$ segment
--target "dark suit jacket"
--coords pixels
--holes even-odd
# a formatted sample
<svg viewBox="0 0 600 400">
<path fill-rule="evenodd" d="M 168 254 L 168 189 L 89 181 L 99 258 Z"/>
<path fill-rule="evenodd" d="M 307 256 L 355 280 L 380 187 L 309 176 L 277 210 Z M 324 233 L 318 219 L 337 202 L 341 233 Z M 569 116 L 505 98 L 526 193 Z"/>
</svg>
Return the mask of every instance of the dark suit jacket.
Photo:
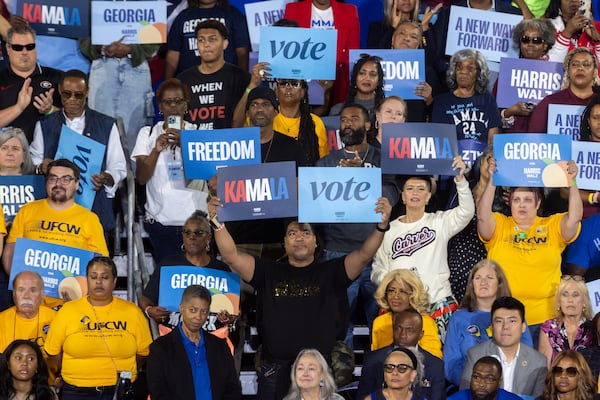
<svg viewBox="0 0 600 400">
<path fill-rule="evenodd" d="M 147 362 L 147 381 L 152 400 L 190 400 L 195 399 L 195 394 L 191 366 L 180 335 L 179 328 L 175 328 L 172 332 L 155 340 L 150 346 L 150 353 Z M 216 337 L 208 332 L 204 332 L 206 355 L 209 371 L 213 400 L 239 400 L 241 396 L 241 385 L 235 369 L 233 358 L 225 340 Z"/>
<path fill-rule="evenodd" d="M 420 394 L 428 400 L 443 400 L 446 398 L 445 389 L 444 366 L 442 360 L 420 348 L 418 350 L 422 357 L 424 368 L 424 375 L 421 379 L 421 383 Z M 383 384 L 383 364 L 387 356 L 394 346 L 390 345 L 381 349 L 368 353 L 363 365 L 356 398 L 361 400 L 371 393 L 381 389 Z"/>
</svg>

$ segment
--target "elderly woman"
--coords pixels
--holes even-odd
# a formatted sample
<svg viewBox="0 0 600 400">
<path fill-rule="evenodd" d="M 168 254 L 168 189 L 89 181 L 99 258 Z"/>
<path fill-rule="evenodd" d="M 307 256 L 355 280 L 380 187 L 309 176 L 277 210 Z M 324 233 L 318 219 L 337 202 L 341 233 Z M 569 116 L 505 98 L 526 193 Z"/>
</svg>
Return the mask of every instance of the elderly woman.
<svg viewBox="0 0 600 400">
<path fill-rule="evenodd" d="M 423 374 L 423 367 L 418 358 L 417 352 L 412 349 L 404 347 L 396 347 L 390 353 L 385 360 L 383 365 L 384 383 L 383 388 L 366 396 L 363 400 L 390 399 L 422 400 L 425 398 L 420 395 L 420 378 Z"/>
<path fill-rule="evenodd" d="M 583 208 L 575 180 L 569 190 L 568 212 L 555 214 L 548 217 L 539 217 L 538 213 L 542 200 L 542 195 L 537 188 L 518 187 L 510 189 L 509 200 L 511 217 L 492 211 L 496 187 L 491 178 L 477 205 L 477 222 L 478 232 L 488 252 L 488 257 L 502 265 L 514 297 L 522 299 L 526 307 L 532 335 L 535 346 L 539 333 L 539 324 L 553 317 L 553 301 L 561 274 L 561 255 L 564 248 L 578 237 Z M 576 177 L 578 168 L 572 160 L 568 162 L 568 173 Z M 496 173 L 496 160 L 492 157 L 488 160 L 490 174 Z M 544 285 L 536 285 L 531 282 L 544 282 Z"/>
<path fill-rule="evenodd" d="M 590 346 L 594 332 L 590 319 L 592 310 L 587 287 L 583 277 L 576 275 L 563 275 L 557 289 L 554 303 L 557 314 L 554 318 L 546 321 L 541 325 L 538 350 L 547 357 L 549 366 L 560 351 L 570 349 L 579 351 Z"/>
<path fill-rule="evenodd" d="M 14 176 L 32 174 L 34 170 L 34 167 L 29 150 L 29 145 L 24 133 L 20 128 L 11 127 L 0 130 L 0 176 Z"/>
<path fill-rule="evenodd" d="M 467 352 L 470 348 L 491 338 L 491 308 L 494 301 L 499 297 L 511 296 L 510 289 L 503 270 L 495 261 L 484 259 L 477 263 L 471 271 L 467 285 L 467 289 L 459 310 L 451 316 L 444 347 L 444 367 L 447 380 L 459 387 L 461 375 L 467 358 Z M 521 337 L 521 342 L 529 346 L 533 343 L 528 329 Z"/>
<path fill-rule="evenodd" d="M 593 379 L 590 369 L 584 358 L 578 351 L 572 350 L 564 350 L 557 355 L 551 365 L 546 377 L 544 391 L 538 400 L 590 400 L 594 399 L 596 392 L 597 384 Z"/>
<path fill-rule="evenodd" d="M 0 359 L 0 399 L 15 400 L 21 399 L 32 400 L 57 400 L 58 396 L 54 392 L 48 385 L 48 369 L 40 349 L 32 340 L 15 340 L 6 348 Z"/>
<path fill-rule="evenodd" d="M 386 312 L 377 317 L 373 322 L 371 348 L 372 352 L 393 343 L 393 319 L 396 314 L 407 309 L 413 309 L 422 314 L 424 335 L 419 341 L 419 346 L 425 350 L 441 359 L 442 355 L 441 343 L 439 339 L 437 326 L 434 320 L 427 314 L 429 307 L 429 296 L 426 289 L 415 272 L 405 269 L 400 269 L 389 272 L 383 279 L 376 290 L 374 297 L 381 308 Z"/>
<path fill-rule="evenodd" d="M 341 400 L 344 398 L 336 393 L 336 388 L 333 375 L 325 359 L 319 351 L 315 349 L 303 349 L 299 353 L 294 362 L 291 369 L 291 382 L 290 390 L 283 400 L 306 400 L 310 399 L 327 400 Z"/>
<path fill-rule="evenodd" d="M 530 118 L 528 131 L 531 133 L 546 133 L 548 122 L 548 108 L 549 104 L 561 104 L 586 106 L 594 94 L 594 88 L 600 86 L 600 79 L 598 76 L 598 62 L 589 49 L 585 48 L 576 48 L 567 55 L 564 60 L 564 76 L 562 84 L 562 90 L 547 96 L 536 106 Z"/>
<path fill-rule="evenodd" d="M 139 367 L 149 353 L 149 347 L 152 340 L 146 318 L 135 304 L 113 295 L 117 279 L 117 268 L 110 257 L 95 257 L 87 263 L 86 271 L 88 296 L 65 303 L 52 322 L 44 347 L 48 355 L 58 364 L 62 377 L 62 400 L 78 400 L 84 397 L 102 400 L 112 400 L 118 379 L 128 377 L 132 383 L 136 380 Z"/>
<path fill-rule="evenodd" d="M 160 112 L 164 119 L 152 127 L 148 126 L 142 128 L 139 133 L 131 157 L 137 163 L 136 176 L 138 183 L 146 185 L 145 224 L 153 249 L 155 263 L 160 263 L 164 257 L 179 252 L 182 245 L 181 227 L 185 217 L 197 209 L 206 209 L 207 192 L 187 188 L 183 174 L 181 152 L 180 133 L 182 129 L 193 130 L 196 126 L 184 120 L 190 98 L 190 93 L 188 87 L 175 78 L 164 81 L 157 90 L 156 96 Z"/>
<path fill-rule="evenodd" d="M 524 59 L 539 60 L 548 60 L 548 52 L 554 44 L 556 39 L 554 28 L 549 20 L 543 19 L 523 19 L 513 30 L 512 37 L 513 43 L 519 47 L 519 57 Z M 526 132 L 528 128 L 529 117 L 534 109 L 525 102 L 521 101 L 505 109 L 501 110 L 502 126 L 505 133 L 515 133 Z M 497 80 L 492 93 L 496 94 L 497 86 Z"/>
</svg>

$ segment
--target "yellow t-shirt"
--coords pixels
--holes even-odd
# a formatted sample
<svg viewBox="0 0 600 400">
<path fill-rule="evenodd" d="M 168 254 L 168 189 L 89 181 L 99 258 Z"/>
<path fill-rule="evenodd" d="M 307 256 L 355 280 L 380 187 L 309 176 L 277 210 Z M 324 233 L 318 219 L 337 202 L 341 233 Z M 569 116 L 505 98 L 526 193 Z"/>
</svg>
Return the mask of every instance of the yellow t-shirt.
<svg viewBox="0 0 600 400">
<path fill-rule="evenodd" d="M 116 297 L 106 306 L 93 307 L 86 297 L 65 303 L 57 314 L 50 327 L 44 348 L 49 355 L 57 355 L 62 353 L 62 376 L 64 381 L 72 385 L 82 387 L 105 386 L 116 385 L 117 371 L 132 371 L 132 381 L 137 378 L 136 355 L 145 356 L 149 355 L 149 346 L 152 340 L 147 321 L 141 311 L 135 304 Z"/>
<path fill-rule="evenodd" d="M 371 351 L 374 351 L 393 344 L 393 328 L 392 313 L 388 312 L 377 317 L 373 322 Z M 424 350 L 441 359 L 442 359 L 442 348 L 440 338 L 439 338 L 437 325 L 433 319 L 428 314 L 422 314 L 424 336 L 419 340 L 418 345 Z"/>
<path fill-rule="evenodd" d="M 0 236 L 6 236 L 7 232 L 6 227 L 5 218 L 3 213 L 0 213 Z"/>
<path fill-rule="evenodd" d="M 273 128 L 274 130 L 297 140 L 299 133 L 300 121 L 300 117 L 292 118 L 285 117 L 280 112 L 274 117 Z M 315 130 L 318 140 L 320 159 L 329 153 L 327 137 L 327 133 L 323 122 L 317 115 L 310 113 L 315 126 Z"/>
<path fill-rule="evenodd" d="M 20 237 L 88 250 L 107 256 L 108 252 L 103 229 L 96 214 L 77 204 L 74 204 L 66 210 L 56 210 L 49 206 L 46 198 L 23 205 L 15 217 L 7 242 L 11 243 L 15 242 L 16 238 Z"/>
<path fill-rule="evenodd" d="M 560 281 L 561 271 L 561 254 L 567 245 L 576 239 L 579 234 L 580 226 L 576 235 L 568 242 L 563 239 L 560 232 L 560 223 L 565 213 L 555 214 L 549 217 L 537 217 L 527 231 L 520 230 L 512 217 L 508 217 L 499 213 L 492 213 L 496 223 L 495 232 L 488 242 L 483 241 L 488 253 L 488 258 L 499 263 L 506 275 L 513 296 L 521 301 L 525 306 L 525 316 L 529 325 L 539 324 L 554 317 L 553 304 L 556 290 Z"/>
</svg>

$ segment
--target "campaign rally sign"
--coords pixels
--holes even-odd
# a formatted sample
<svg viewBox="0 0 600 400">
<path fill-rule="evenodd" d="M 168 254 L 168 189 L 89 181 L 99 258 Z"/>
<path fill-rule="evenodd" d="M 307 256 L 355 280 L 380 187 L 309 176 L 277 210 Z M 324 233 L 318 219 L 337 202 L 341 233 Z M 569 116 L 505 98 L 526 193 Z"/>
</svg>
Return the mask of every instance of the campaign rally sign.
<svg viewBox="0 0 600 400">
<path fill-rule="evenodd" d="M 381 215 L 374 211 L 378 198 L 382 196 L 381 168 L 352 168 L 322 167 L 300 167 L 298 171 L 298 218 L 300 222 L 331 223 L 358 223 L 381 222 Z"/>
<path fill-rule="evenodd" d="M 381 167 L 384 174 L 413 174 L 426 175 L 439 174 L 452 176 L 457 175 L 458 171 L 452 169 L 453 158 L 458 154 L 456 131 L 455 127 L 449 124 L 429 123 L 387 123 L 382 125 L 382 136 Z"/>
<path fill-rule="evenodd" d="M 588 289 L 590 301 L 592 308 L 592 316 L 600 312 L 600 279 L 595 280 L 586 283 Z"/>
<path fill-rule="evenodd" d="M 99 255 L 91 251 L 23 238 L 17 238 L 14 251 L 8 289 L 12 291 L 12 283 L 15 276 L 20 272 L 30 270 L 39 274 L 44 282 L 44 291 L 46 296 L 68 300 L 73 300 L 87 295 L 86 265 L 94 257 Z M 57 223 L 50 221 L 42 221 L 42 224 L 52 224 Z"/>
<path fill-rule="evenodd" d="M 580 137 L 580 126 L 581 116 L 586 106 L 580 105 L 548 104 L 548 116 L 547 133 L 552 134 L 557 134 L 570 136 L 574 141 L 578 141 Z"/>
<path fill-rule="evenodd" d="M 502 58 L 500 64 L 500 70 L 498 78 L 497 97 L 497 103 L 500 108 L 508 108 L 519 102 L 530 102 L 537 105 L 544 97 L 560 90 L 564 71 L 562 63 L 538 60 L 534 60 L 519 58 Z"/>
<path fill-rule="evenodd" d="M 239 128 L 212 130 L 181 130 L 181 143 L 183 167 L 186 179 L 209 179 L 222 167 L 238 165 L 256 164 L 261 162 L 260 131 L 258 127 Z"/>
<path fill-rule="evenodd" d="M 596 191 L 600 190 L 600 143 L 596 142 L 590 142 L 572 141 L 572 155 L 571 159 L 574 160 L 578 167 L 577 184 L 580 189 L 583 189 Z"/>
<path fill-rule="evenodd" d="M 393 50 L 389 49 L 367 50 L 350 50 L 350 72 L 363 53 L 382 58 L 381 64 L 384 74 L 384 91 L 387 96 L 396 95 L 406 100 L 423 100 L 423 98 L 416 95 L 414 90 L 418 83 L 426 81 L 425 72 L 424 49 L 412 49 Z"/>
<path fill-rule="evenodd" d="M 289 217 L 297 215 L 296 175 L 296 164 L 293 160 L 288 162 L 261 163 L 253 165 L 234 166 L 219 169 L 217 177 L 217 193 L 224 207 L 218 209 L 218 216 L 221 221 L 230 221 Z"/>
<path fill-rule="evenodd" d="M 328 146 L 329 152 L 340 149 L 343 147 L 339 134 L 340 122 L 340 116 L 323 116 L 319 118 L 321 118 L 324 124 L 326 129 Z"/>
<path fill-rule="evenodd" d="M 211 292 L 212 300 L 210 308 L 210 313 L 217 313 L 224 309 L 230 314 L 235 315 L 239 315 L 240 291 L 240 276 L 234 273 L 208 268 L 192 266 L 162 266 L 160 272 L 159 295 L 158 304 L 163 307 L 172 312 L 178 312 L 184 290 L 191 285 L 200 285 L 206 288 Z"/>
<path fill-rule="evenodd" d="M 104 1 L 92 1 L 91 19 L 92 23 L 91 37 L 93 45 L 107 45 L 113 42 L 120 41 L 127 44 L 149 44 L 166 43 L 167 29 L 167 2 L 158 0 L 150 1 Z"/>
<path fill-rule="evenodd" d="M 39 35 L 43 35 L 56 36 L 70 38 L 82 38 L 88 36 L 89 28 L 89 2 L 78 0 L 17 0 L 16 5 L 16 15 L 22 16 L 36 32 Z"/>
<path fill-rule="evenodd" d="M 285 4 L 284 0 L 271 0 L 267 1 L 261 1 L 253 3 L 248 3 L 244 4 L 248 29 L 251 45 L 253 50 L 258 50 L 260 41 L 260 28 L 263 26 L 270 26 L 275 22 L 283 18 L 284 16 Z"/>
<path fill-rule="evenodd" d="M 271 75 L 276 78 L 335 80 L 337 34 L 337 30 L 278 27 L 261 27 L 259 51 L 259 62 L 270 62 Z"/>
<path fill-rule="evenodd" d="M 6 224 L 10 226 L 20 208 L 26 203 L 46 197 L 45 182 L 45 177 L 38 175 L 23 175 L 21 176 L 0 176 L 0 204 L 2 204 L 2 208 Z"/>
<path fill-rule="evenodd" d="M 462 157 L 463 161 L 467 164 L 468 167 L 472 167 L 477 158 L 482 154 L 488 146 L 487 143 L 484 143 L 471 139 L 458 140 L 458 147 L 459 153 Z"/>
<path fill-rule="evenodd" d="M 522 16 L 498 12 L 493 12 L 458 6 L 451 6 L 446 47 L 446 55 L 452 55 L 459 50 L 468 48 L 480 51 L 488 61 L 500 61 L 502 57 L 518 58 L 518 47 L 512 42 L 512 30 L 523 18 Z"/>
<path fill-rule="evenodd" d="M 78 187 L 75 198 L 76 202 L 86 208 L 91 209 L 97 192 L 91 179 L 92 174 L 97 174 L 101 172 L 102 162 L 105 156 L 106 146 L 88 137 L 88 133 L 81 135 L 63 124 L 61 131 L 60 137 L 55 159 L 65 158 L 72 161 L 79 167 L 81 174 Z"/>
<path fill-rule="evenodd" d="M 493 181 L 496 186 L 560 187 L 568 187 L 574 179 L 566 173 L 567 163 L 572 157 L 570 137 L 562 135 L 518 134 L 502 134 L 494 136 L 493 152 L 496 159 L 497 170 L 493 177 Z"/>
</svg>

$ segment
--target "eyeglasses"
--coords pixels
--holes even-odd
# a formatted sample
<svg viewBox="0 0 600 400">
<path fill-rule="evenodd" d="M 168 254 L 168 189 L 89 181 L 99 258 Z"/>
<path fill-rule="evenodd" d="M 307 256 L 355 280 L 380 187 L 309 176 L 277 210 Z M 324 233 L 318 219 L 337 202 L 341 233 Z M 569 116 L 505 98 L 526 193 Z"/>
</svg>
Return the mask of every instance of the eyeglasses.
<svg viewBox="0 0 600 400">
<path fill-rule="evenodd" d="M 72 176 L 68 175 L 63 176 L 59 177 L 55 175 L 49 175 L 47 178 L 47 182 L 51 184 L 56 184 L 59 180 L 62 184 L 67 185 L 76 180 L 76 178 Z"/>
<path fill-rule="evenodd" d="M 569 377 L 575 377 L 578 373 L 578 371 L 576 367 L 571 367 L 563 368 L 559 366 L 556 366 L 552 368 L 552 372 L 555 377 L 557 377 L 562 376 L 565 371 L 567 375 Z"/>
<path fill-rule="evenodd" d="M 31 43 L 29 44 L 24 45 L 14 44 L 10 44 L 10 46 L 14 51 L 19 52 L 23 51 L 25 48 L 27 51 L 31 51 L 35 49 L 36 48 L 36 44 L 35 43 Z"/>
<path fill-rule="evenodd" d="M 590 69 L 594 67 L 594 63 L 592 62 L 583 62 L 573 61 L 575 62 L 571 62 L 570 67 L 576 69 L 582 68 L 585 69 Z"/>
<path fill-rule="evenodd" d="M 472 382 L 473 381 L 478 382 L 482 381 L 486 383 L 491 384 L 495 383 L 499 378 L 492 375 L 483 376 L 478 374 L 473 373 L 471 377 Z"/>
<path fill-rule="evenodd" d="M 70 99 L 71 97 L 75 97 L 75 99 L 80 100 L 84 98 L 85 98 L 86 94 L 85 92 L 77 92 L 65 91 L 61 91 L 60 94 L 63 99 Z"/>
<path fill-rule="evenodd" d="M 411 291 L 407 291 L 403 289 L 397 289 L 389 288 L 391 289 L 386 289 L 386 294 L 391 296 L 394 297 L 398 295 L 406 296 L 410 296 L 412 293 Z"/>
<path fill-rule="evenodd" d="M 302 85 L 302 81 L 300 80 L 282 79 L 278 79 L 277 81 L 277 85 L 281 87 L 285 87 L 296 88 L 300 88 Z"/>
<path fill-rule="evenodd" d="M 202 230 L 190 230 L 187 229 L 183 230 L 183 235 L 187 237 L 198 236 L 203 236 L 209 233 L 208 231 Z"/>
<path fill-rule="evenodd" d="M 177 105 L 177 106 L 182 104 L 186 102 L 186 100 L 182 98 L 168 98 L 160 100 L 160 103 L 163 104 L 170 106 Z"/>
<path fill-rule="evenodd" d="M 545 40 L 541 37 L 531 37 L 523 35 L 520 39 L 520 42 L 523 44 L 527 44 L 531 42 L 531 43 L 536 44 L 536 45 L 545 43 Z"/>
<path fill-rule="evenodd" d="M 470 73 L 475 73 L 480 69 L 475 65 L 464 65 L 461 63 L 456 63 L 456 71 L 466 71 Z"/>
<path fill-rule="evenodd" d="M 410 369 L 411 370 L 415 368 L 405 364 L 384 364 L 384 371 L 387 373 L 391 373 L 396 369 L 400 374 L 404 374 L 405 373 Z"/>
<path fill-rule="evenodd" d="M 585 278 L 583 276 L 577 275 L 562 275 L 561 278 L 561 280 L 563 280 L 567 281 L 572 280 L 577 282 L 581 282 L 585 281 Z"/>
<path fill-rule="evenodd" d="M 8 151 L 17 152 L 22 152 L 23 150 L 23 148 L 19 146 L 15 146 L 4 145 L 0 146 L 0 151 L 5 152 L 10 152 Z"/>
</svg>

